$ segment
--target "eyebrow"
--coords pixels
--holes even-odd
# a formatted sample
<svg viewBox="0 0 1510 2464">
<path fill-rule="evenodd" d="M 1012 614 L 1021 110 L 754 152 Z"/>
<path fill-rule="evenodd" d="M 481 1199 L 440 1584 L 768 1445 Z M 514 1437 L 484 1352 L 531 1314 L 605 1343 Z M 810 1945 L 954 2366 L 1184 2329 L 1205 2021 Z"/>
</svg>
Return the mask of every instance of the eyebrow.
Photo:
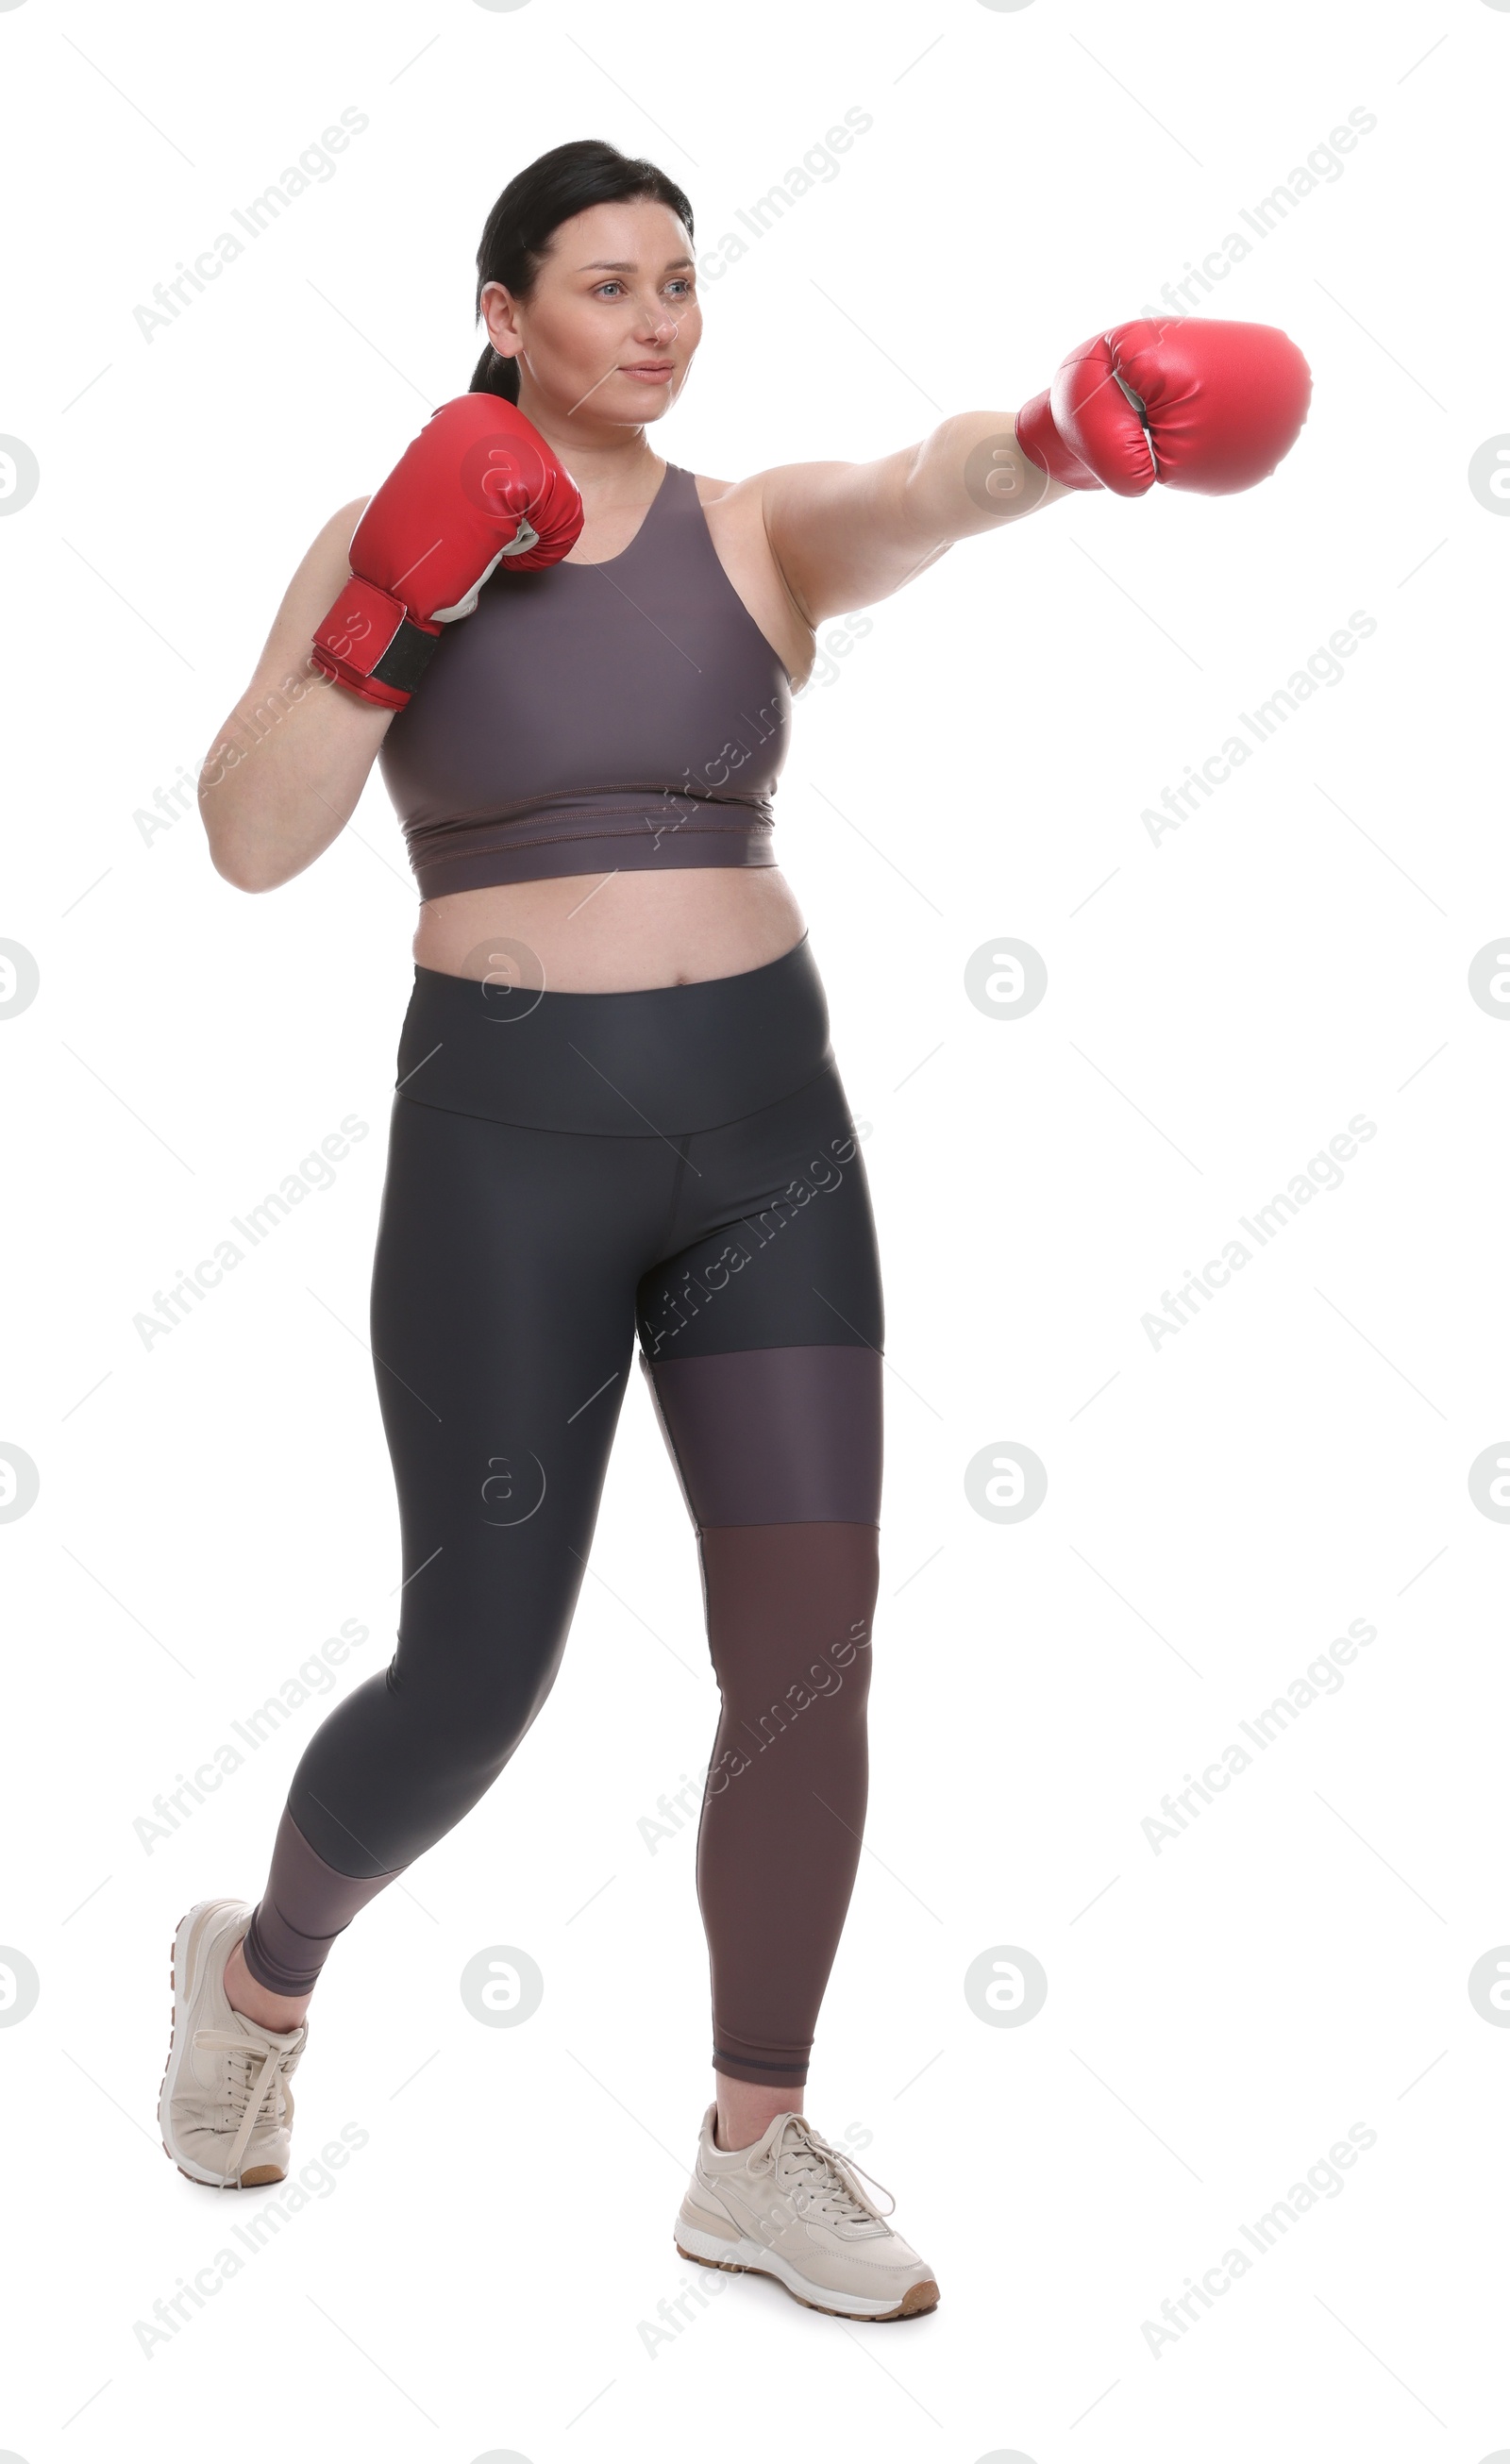
<svg viewBox="0 0 1510 2464">
<path fill-rule="evenodd" d="M 579 268 L 580 271 L 592 270 L 605 270 L 625 273 L 638 272 L 637 262 L 628 260 L 593 260 Z M 663 270 L 667 272 L 692 265 L 694 261 L 691 256 L 685 254 L 667 262 Z"/>
</svg>

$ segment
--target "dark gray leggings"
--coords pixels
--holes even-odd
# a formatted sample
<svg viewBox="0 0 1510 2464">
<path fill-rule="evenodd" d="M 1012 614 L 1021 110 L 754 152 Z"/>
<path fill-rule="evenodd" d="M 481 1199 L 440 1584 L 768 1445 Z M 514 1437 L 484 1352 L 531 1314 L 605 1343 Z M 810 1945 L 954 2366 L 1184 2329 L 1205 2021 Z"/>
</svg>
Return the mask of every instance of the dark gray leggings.
<svg viewBox="0 0 1510 2464">
<path fill-rule="evenodd" d="M 830 1048 L 822 990 L 806 939 L 780 960 L 742 976 L 626 995 L 528 994 L 419 968 L 403 1034 L 373 1283 L 372 1349 L 402 1518 L 405 1584 L 396 1655 L 326 1717 L 298 1764 L 244 1955 L 252 1975 L 275 1993 L 307 1991 L 336 1936 L 372 1897 L 461 1819 L 497 1777 L 545 1702 L 558 1668 L 581 1580 L 636 1337 L 699 1541 L 711 1655 L 723 1701 L 701 1806 L 696 1879 L 711 1965 L 714 2066 L 746 2081 L 799 2086 L 853 1885 L 867 1798 L 865 1728 L 882 1466 L 882 1292 L 864 1168 Z"/>
</svg>

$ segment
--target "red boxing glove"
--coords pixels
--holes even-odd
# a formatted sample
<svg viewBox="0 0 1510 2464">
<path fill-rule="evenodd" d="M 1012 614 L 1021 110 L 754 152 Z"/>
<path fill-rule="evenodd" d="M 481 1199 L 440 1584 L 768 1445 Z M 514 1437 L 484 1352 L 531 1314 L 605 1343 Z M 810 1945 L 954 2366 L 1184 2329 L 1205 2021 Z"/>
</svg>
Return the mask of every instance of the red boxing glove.
<svg viewBox="0 0 1510 2464">
<path fill-rule="evenodd" d="M 562 559 L 582 531 L 583 510 L 578 488 L 543 438 L 514 404 L 492 394 L 466 394 L 439 407 L 366 506 L 351 542 L 352 577 L 315 632 L 312 654 L 319 671 L 374 704 L 398 711 L 406 705 L 434 651 L 443 625 L 473 612 L 482 584 L 502 562 L 516 570 L 538 570 Z"/>
<path fill-rule="evenodd" d="M 1016 435 L 1025 455 L 1051 477 L 1078 490 L 1103 487 L 1127 497 L 1144 494 L 1155 481 L 1196 493 L 1222 495 L 1245 490 L 1270 474 L 1297 439 L 1310 404 L 1311 375 L 1302 354 L 1281 330 L 1264 325 L 1193 318 L 1132 320 L 1086 341 L 1063 361 L 1049 388 L 1017 413 Z"/>
</svg>

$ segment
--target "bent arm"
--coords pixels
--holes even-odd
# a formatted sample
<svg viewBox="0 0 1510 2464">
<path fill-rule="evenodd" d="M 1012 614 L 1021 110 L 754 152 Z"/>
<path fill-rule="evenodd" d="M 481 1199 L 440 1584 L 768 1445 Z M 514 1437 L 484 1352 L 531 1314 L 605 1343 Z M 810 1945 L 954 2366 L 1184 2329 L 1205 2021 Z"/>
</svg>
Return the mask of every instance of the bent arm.
<svg viewBox="0 0 1510 2464">
<path fill-rule="evenodd" d="M 394 713 L 375 707 L 330 681 L 315 668 L 309 651 L 316 627 L 348 580 L 350 541 L 367 499 L 344 506 L 317 535 L 289 584 L 250 685 L 219 732 L 199 778 L 198 800 L 213 863 L 223 877 L 249 892 L 273 889 L 305 869 L 339 833 L 356 806 Z"/>
<path fill-rule="evenodd" d="M 1028 460 L 1016 441 L 1013 414 L 982 410 L 950 417 L 920 443 L 870 463 L 813 463 L 777 467 L 757 478 L 769 544 L 796 604 L 811 626 L 888 596 L 941 557 L 955 540 L 1000 527 L 1071 492 Z"/>
</svg>

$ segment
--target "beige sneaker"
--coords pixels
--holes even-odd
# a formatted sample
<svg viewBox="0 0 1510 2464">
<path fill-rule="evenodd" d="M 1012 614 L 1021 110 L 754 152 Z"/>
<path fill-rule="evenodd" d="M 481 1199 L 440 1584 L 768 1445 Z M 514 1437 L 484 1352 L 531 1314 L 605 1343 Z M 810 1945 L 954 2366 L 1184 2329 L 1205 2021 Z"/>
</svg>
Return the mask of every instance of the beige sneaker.
<svg viewBox="0 0 1510 2464">
<path fill-rule="evenodd" d="M 231 1950 L 247 1932 L 253 1911 L 252 1904 L 225 1899 L 195 1903 L 178 1925 L 172 1955 L 173 2014 L 169 2052 L 158 2107 L 164 2148 L 189 2180 L 220 2188 L 252 2187 L 283 2180 L 289 2170 L 294 2100 L 288 2083 L 307 2040 L 307 2024 L 282 2034 L 269 2031 L 229 2005 L 222 1975 Z"/>
<path fill-rule="evenodd" d="M 705 2116 L 691 2181 L 673 2228 L 676 2246 L 684 2257 L 730 2272 L 765 2272 L 808 2307 L 843 2317 L 882 2321 L 919 2315 L 935 2307 L 941 2296 L 930 2267 L 890 2226 L 860 2184 L 860 2168 L 794 2112 L 778 2115 L 752 2148 L 725 2151 L 714 2145 L 715 2105 Z"/>
</svg>

